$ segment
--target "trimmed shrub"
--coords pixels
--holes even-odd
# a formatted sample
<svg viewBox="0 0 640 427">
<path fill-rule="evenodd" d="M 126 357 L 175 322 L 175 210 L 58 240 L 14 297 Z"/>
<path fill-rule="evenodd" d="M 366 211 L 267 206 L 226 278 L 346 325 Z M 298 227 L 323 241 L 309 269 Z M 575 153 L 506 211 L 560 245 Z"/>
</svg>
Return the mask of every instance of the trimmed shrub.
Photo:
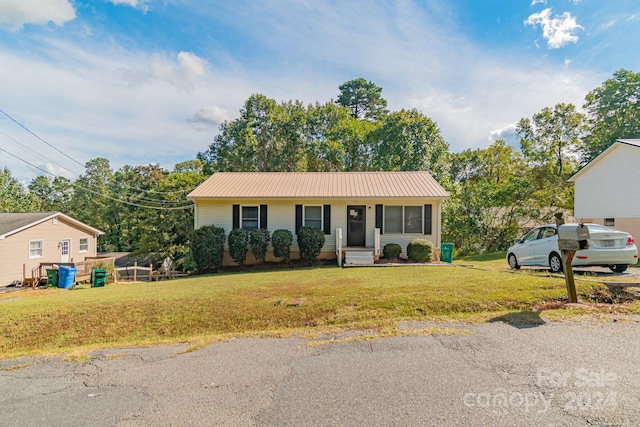
<svg viewBox="0 0 640 427">
<path fill-rule="evenodd" d="M 306 260 L 315 261 L 320 253 L 321 249 L 325 242 L 325 236 L 323 230 L 317 227 L 309 226 L 303 226 L 299 228 L 297 239 L 300 250 L 300 258 Z"/>
<path fill-rule="evenodd" d="M 270 239 L 270 235 L 268 230 L 264 229 L 258 229 L 254 230 L 251 230 L 249 238 L 250 242 L 250 249 L 256 259 L 261 262 L 264 262 L 266 255 L 267 250 Z"/>
<path fill-rule="evenodd" d="M 430 262 L 431 260 L 434 247 L 433 243 L 425 239 L 418 238 L 411 240 L 407 247 L 407 255 L 409 259 L 415 262 Z"/>
<path fill-rule="evenodd" d="M 384 246 L 383 251 L 383 255 L 385 259 L 398 259 L 402 251 L 402 247 L 398 244 L 394 243 L 389 243 Z"/>
<path fill-rule="evenodd" d="M 271 241 L 273 248 L 274 256 L 282 259 L 286 263 L 288 263 L 290 259 L 290 249 L 293 241 L 293 237 L 292 233 L 288 230 L 284 229 L 278 229 L 273 232 L 271 237 Z"/>
<path fill-rule="evenodd" d="M 240 265 L 244 265 L 246 258 L 247 253 L 249 249 L 250 237 L 250 233 L 247 229 L 237 228 L 232 230 L 229 234 L 228 240 L 229 248 L 229 253 L 231 257 L 236 263 Z"/>
<path fill-rule="evenodd" d="M 191 253 L 197 269 L 199 272 L 218 271 L 222 264 L 224 252 L 225 233 L 223 228 L 211 225 L 201 227 L 193 232 L 191 240 Z"/>
</svg>

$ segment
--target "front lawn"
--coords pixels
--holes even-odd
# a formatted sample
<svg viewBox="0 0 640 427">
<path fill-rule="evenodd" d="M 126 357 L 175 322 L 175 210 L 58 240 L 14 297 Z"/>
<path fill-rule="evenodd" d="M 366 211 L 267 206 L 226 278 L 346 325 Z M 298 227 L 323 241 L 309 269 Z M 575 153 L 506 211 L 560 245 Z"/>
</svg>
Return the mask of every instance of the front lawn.
<svg viewBox="0 0 640 427">
<path fill-rule="evenodd" d="M 331 266 L 290 270 L 218 274 L 161 282 L 107 285 L 103 288 L 23 291 L 0 294 L 0 358 L 36 354 L 53 354 L 107 347 L 185 342 L 204 343 L 233 336 L 311 334 L 349 329 L 376 329 L 395 328 L 399 319 L 432 320 L 487 320 L 513 312 L 530 311 L 540 304 L 563 300 L 566 296 L 564 280 L 527 274 L 513 274 L 498 270 L 486 271 L 461 267 L 415 267 L 339 268 Z M 581 298 L 589 298 L 591 285 L 577 284 Z"/>
</svg>

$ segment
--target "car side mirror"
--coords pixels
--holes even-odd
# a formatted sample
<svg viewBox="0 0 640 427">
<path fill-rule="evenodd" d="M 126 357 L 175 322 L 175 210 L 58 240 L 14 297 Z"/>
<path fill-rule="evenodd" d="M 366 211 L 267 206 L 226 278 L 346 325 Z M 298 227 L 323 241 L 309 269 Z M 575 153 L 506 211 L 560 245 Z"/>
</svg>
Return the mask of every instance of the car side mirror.
<svg viewBox="0 0 640 427">
<path fill-rule="evenodd" d="M 524 241 L 520 238 L 516 238 L 514 241 L 514 244 L 520 244 Z"/>
</svg>

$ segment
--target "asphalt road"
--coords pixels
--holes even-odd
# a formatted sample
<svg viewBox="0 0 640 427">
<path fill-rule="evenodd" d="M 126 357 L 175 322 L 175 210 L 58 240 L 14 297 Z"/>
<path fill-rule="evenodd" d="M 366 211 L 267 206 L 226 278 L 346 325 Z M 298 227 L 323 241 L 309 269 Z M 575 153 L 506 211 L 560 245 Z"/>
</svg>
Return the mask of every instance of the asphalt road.
<svg viewBox="0 0 640 427">
<path fill-rule="evenodd" d="M 184 425 L 221 426 L 451 426 L 583 426 L 640 426 L 640 318 L 611 322 L 578 323 L 568 322 L 512 326 L 499 321 L 478 326 L 444 325 L 471 332 L 463 335 L 410 336 L 312 346 L 303 338 L 239 339 L 218 343 L 187 353 L 186 346 L 111 349 L 94 352 L 90 360 L 82 363 L 40 358 L 0 360 L 0 426 L 180 426 Z M 417 323 L 403 323 L 406 329 L 422 328 L 429 325 Z"/>
</svg>

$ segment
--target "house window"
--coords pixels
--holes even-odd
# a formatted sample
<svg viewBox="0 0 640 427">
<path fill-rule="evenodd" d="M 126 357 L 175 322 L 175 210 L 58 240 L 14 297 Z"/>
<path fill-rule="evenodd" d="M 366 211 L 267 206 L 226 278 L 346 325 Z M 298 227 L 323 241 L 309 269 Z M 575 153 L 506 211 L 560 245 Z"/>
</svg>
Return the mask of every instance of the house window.
<svg viewBox="0 0 640 427">
<path fill-rule="evenodd" d="M 87 238 L 80 238 L 79 241 L 79 252 L 88 252 L 89 250 L 89 239 Z"/>
<path fill-rule="evenodd" d="M 394 233 L 399 234 L 422 234 L 423 218 L 423 213 L 422 206 L 385 206 L 384 210 L 385 214 L 384 231 L 390 234 Z"/>
<path fill-rule="evenodd" d="M 43 257 L 43 240 L 33 240 L 29 241 L 29 258 L 39 258 Z"/>
<path fill-rule="evenodd" d="M 242 214 L 242 228 L 245 229 L 250 229 L 250 230 L 259 228 L 259 210 L 258 206 L 244 206 L 241 208 Z"/>
<path fill-rule="evenodd" d="M 422 206 L 406 206 L 404 209 L 404 233 L 422 233 Z"/>
<path fill-rule="evenodd" d="M 311 226 L 316 227 L 322 229 L 322 206 L 304 206 L 304 226 Z"/>
<path fill-rule="evenodd" d="M 604 225 L 610 227 L 614 227 L 615 225 L 615 219 L 613 218 L 605 218 L 604 221 Z"/>
<path fill-rule="evenodd" d="M 403 206 L 385 206 L 385 220 L 384 229 L 386 233 L 396 233 L 401 234 L 403 229 L 402 227 L 403 225 L 402 219 L 403 215 Z"/>
</svg>

